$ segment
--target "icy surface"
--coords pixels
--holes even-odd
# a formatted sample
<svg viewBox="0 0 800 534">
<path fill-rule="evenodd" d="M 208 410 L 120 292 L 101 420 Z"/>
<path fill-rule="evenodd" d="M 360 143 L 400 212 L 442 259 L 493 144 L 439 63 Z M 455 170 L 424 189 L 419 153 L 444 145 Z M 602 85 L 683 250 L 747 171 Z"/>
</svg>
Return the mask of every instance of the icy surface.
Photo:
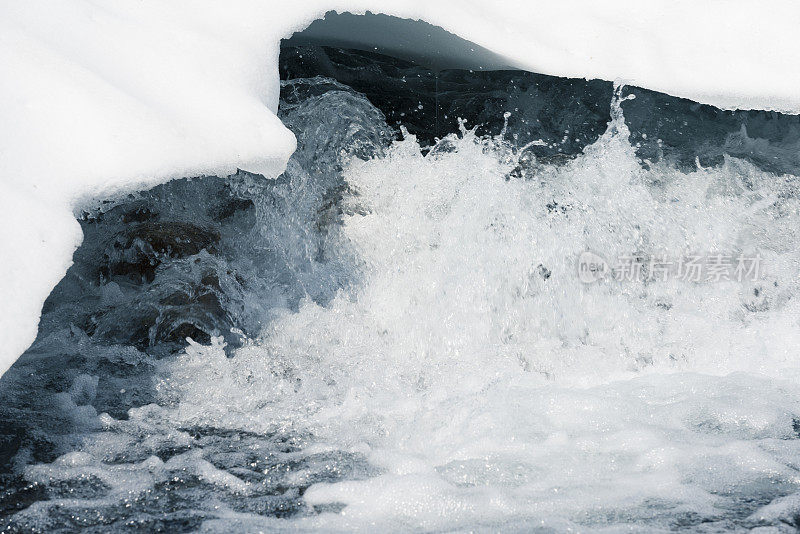
<svg viewBox="0 0 800 534">
<path fill-rule="evenodd" d="M 71 252 L 80 241 L 80 232 L 70 214 L 89 197 L 117 194 L 183 176 L 232 172 L 237 166 L 272 177 L 280 173 L 294 147 L 293 138 L 274 115 L 278 99 L 278 42 L 332 9 L 362 12 L 368 9 L 434 23 L 507 57 L 513 64 L 543 73 L 622 80 L 720 106 L 800 111 L 796 88 L 800 85 L 798 33 L 800 12 L 792 2 L 751 3 L 617 2 L 613 7 L 595 2 L 437 2 L 305 1 L 277 7 L 271 2 L 126 1 L 104 4 L 90 1 L 60 2 L 36 1 L 3 3 L 0 9 L 0 132 L 1 232 L 4 261 L 0 273 L 3 286 L 0 302 L 0 369 L 5 370 L 34 338 L 41 303 L 69 265 Z"/>
</svg>

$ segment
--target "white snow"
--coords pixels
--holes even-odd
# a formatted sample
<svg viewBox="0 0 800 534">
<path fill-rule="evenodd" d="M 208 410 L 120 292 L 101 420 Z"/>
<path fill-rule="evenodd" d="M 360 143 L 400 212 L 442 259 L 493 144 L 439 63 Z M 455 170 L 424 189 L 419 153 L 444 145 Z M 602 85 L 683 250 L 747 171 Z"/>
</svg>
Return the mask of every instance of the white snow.
<svg viewBox="0 0 800 534">
<path fill-rule="evenodd" d="M 800 9 L 791 1 L 759 2 L 618 1 L 613 4 L 580 0 L 549 2 L 450 0 L 367 1 L 313 0 L 286 2 L 239 0 L 224 2 L 173 0 L 60 1 L 28 0 L 0 3 L 0 245 L 4 259 L 0 271 L 0 372 L 4 372 L 34 339 L 42 302 L 69 266 L 71 254 L 82 238 L 73 212 L 92 198 L 112 195 L 182 176 L 231 172 L 239 167 L 274 177 L 281 171 L 294 147 L 293 135 L 277 120 L 279 39 L 303 28 L 330 9 L 360 13 L 368 10 L 431 22 L 502 55 L 515 65 L 546 74 L 620 80 L 726 108 L 753 108 L 800 112 Z"/>
</svg>

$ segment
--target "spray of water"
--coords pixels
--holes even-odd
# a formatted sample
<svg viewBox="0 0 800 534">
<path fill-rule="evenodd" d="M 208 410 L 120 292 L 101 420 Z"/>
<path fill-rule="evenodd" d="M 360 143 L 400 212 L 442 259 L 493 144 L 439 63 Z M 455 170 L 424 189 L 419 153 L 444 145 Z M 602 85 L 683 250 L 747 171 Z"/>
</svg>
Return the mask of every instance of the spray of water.
<svg viewBox="0 0 800 534">
<path fill-rule="evenodd" d="M 664 163 L 642 164 L 630 142 L 618 88 L 607 132 L 576 157 L 553 163 L 496 138 L 482 138 L 464 127 L 425 153 L 411 134 L 381 152 L 341 159 L 341 222 L 326 227 L 325 238 L 303 258 L 324 256 L 326 263 L 348 266 L 348 282 L 322 299 L 310 295 L 274 313 L 274 318 L 229 356 L 219 336 L 209 344 L 192 343 L 179 355 L 156 363 L 156 402 L 130 411 L 126 421 L 108 415 L 85 414 L 98 422 L 80 451 L 26 470 L 30 481 L 95 477 L 111 488 L 102 499 L 107 507 L 165 483 L 178 471 L 243 501 L 264 489 L 252 472 L 270 469 L 263 458 L 252 460 L 251 468 L 227 468 L 208 440 L 186 429 L 215 428 L 216 436 L 236 433 L 240 466 L 248 466 L 244 436 L 300 436 L 279 454 L 273 443 L 266 450 L 295 465 L 281 480 L 287 487 L 303 487 L 290 497 L 315 512 L 293 516 L 295 529 L 613 529 L 632 525 L 651 531 L 705 525 L 709 531 L 782 524 L 800 509 L 800 305 L 798 302 L 800 204 L 797 177 L 767 173 L 742 160 L 726 158 L 722 165 L 685 172 Z M 661 256 L 677 262 L 690 256 L 760 258 L 762 272 L 746 279 L 687 279 L 674 273 L 658 278 L 647 260 Z M 205 517 L 205 530 L 287 528 L 287 520 L 262 518 L 260 510 L 238 510 L 222 497 L 213 519 Z M 609 263 L 631 257 L 642 269 L 641 276 L 622 279 L 608 275 L 588 282 L 579 273 L 579 257 L 589 251 Z M 166 447 L 189 450 L 165 461 L 145 451 Z M 30 522 L 48 506 L 42 502 L 23 513 Z M 320 464 L 340 475 L 320 477 Z M 264 438 L 249 448 L 259 457 Z M 116 466 L 100 461 L 117 454 Z"/>
<path fill-rule="evenodd" d="M 320 446 L 362 453 L 382 474 L 366 479 L 313 486 L 304 496 L 310 504 L 346 503 L 345 513 L 326 519 L 347 528 L 378 523 L 433 528 L 491 525 L 507 520 L 605 523 L 698 517 L 725 520 L 749 494 L 789 494 L 800 481 L 789 458 L 799 450 L 794 437 L 800 405 L 796 360 L 800 337 L 797 292 L 799 213 L 795 177 L 765 174 L 745 162 L 729 159 L 720 167 L 681 172 L 662 164 L 643 169 L 629 141 L 618 90 L 608 131 L 579 157 L 558 166 L 529 161 L 520 177 L 508 177 L 519 164 L 519 153 L 496 139 L 480 139 L 470 130 L 445 138 L 425 157 L 413 136 L 395 143 L 384 157 L 349 162 L 344 176 L 362 210 L 344 218 L 335 249 L 357 259 L 361 283 L 323 306 L 306 299 L 296 313 L 287 313 L 228 361 L 218 346 L 190 348 L 171 368 L 170 379 L 180 401 L 169 417 L 262 432 L 281 424 L 312 433 Z M 606 279 L 587 286 L 575 271 L 579 253 L 589 250 L 611 257 L 683 257 L 692 254 L 760 255 L 766 274 L 756 280 Z"/>
</svg>

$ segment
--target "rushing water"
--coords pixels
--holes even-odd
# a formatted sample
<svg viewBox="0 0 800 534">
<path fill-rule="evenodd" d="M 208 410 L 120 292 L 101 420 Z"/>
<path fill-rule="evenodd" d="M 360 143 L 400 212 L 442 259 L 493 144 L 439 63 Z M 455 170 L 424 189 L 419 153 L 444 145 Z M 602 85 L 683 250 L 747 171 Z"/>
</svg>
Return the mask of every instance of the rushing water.
<svg viewBox="0 0 800 534">
<path fill-rule="evenodd" d="M 285 81 L 280 114 L 300 144 L 285 173 L 273 182 L 240 170 L 235 176 L 179 180 L 90 209 L 82 215 L 85 239 L 68 274 L 47 301 L 37 342 L 0 381 L 2 464 L 0 510 L 5 531 L 109 531 L 411 530 L 624 531 L 684 530 L 714 532 L 765 527 L 792 533 L 800 523 L 800 183 L 797 174 L 796 117 L 751 118 L 772 140 L 750 137 L 739 115 L 710 117 L 700 133 L 666 105 L 655 116 L 636 111 L 643 98 L 685 106 L 675 98 L 591 84 L 579 99 L 553 86 L 515 96 L 518 106 L 494 117 L 494 133 L 462 127 L 438 140 L 394 130 L 368 98 L 333 79 L 318 77 Z M 638 122 L 632 134 L 624 114 L 630 109 Z M 559 112 L 540 103 L 548 98 L 562 103 Z M 408 124 L 424 135 L 424 118 Z"/>
</svg>

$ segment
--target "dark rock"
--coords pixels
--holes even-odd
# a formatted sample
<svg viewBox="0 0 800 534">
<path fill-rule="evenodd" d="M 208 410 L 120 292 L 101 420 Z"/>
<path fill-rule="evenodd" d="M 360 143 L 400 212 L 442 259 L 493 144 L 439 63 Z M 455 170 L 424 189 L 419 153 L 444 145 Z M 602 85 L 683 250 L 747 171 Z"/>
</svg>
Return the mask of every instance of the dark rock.
<svg viewBox="0 0 800 534">
<path fill-rule="evenodd" d="M 320 46 L 283 46 L 281 54 L 280 71 L 282 79 L 322 76 L 329 77 L 365 95 L 386 117 L 388 124 L 398 129 L 401 124 L 424 144 L 433 145 L 436 139 L 459 130 L 458 118 L 464 119 L 469 127 L 476 126 L 480 135 L 498 135 L 503 129 L 505 111 L 511 112 L 506 134 L 521 146 L 533 140 L 544 140 L 548 146 L 535 147 L 537 154 L 577 153 L 603 133 L 610 118 L 609 105 L 612 95 L 612 84 L 608 82 L 566 79 L 513 70 L 475 71 L 456 69 L 434 71 L 407 61 L 372 52 Z M 293 96 L 282 93 L 282 99 Z M 565 140 L 565 130 L 571 131 Z"/>
<path fill-rule="evenodd" d="M 255 204 L 251 199 L 247 199 L 235 197 L 232 197 L 227 199 L 211 210 L 210 214 L 215 221 L 224 221 L 242 212 L 248 212 L 255 209 Z"/>
<path fill-rule="evenodd" d="M 134 227 L 117 236 L 106 250 L 104 263 L 101 267 L 101 274 L 108 279 L 118 276 L 122 276 L 136 283 L 152 282 L 157 268 L 165 258 L 182 258 L 196 254 L 205 249 L 212 254 L 216 253 L 216 246 L 220 239 L 219 233 L 214 230 L 203 228 L 184 222 L 147 222 Z"/>
<path fill-rule="evenodd" d="M 324 76 L 365 95 L 385 116 L 398 135 L 401 124 L 424 145 L 434 145 L 436 139 L 459 131 L 458 118 L 464 119 L 468 127 L 476 127 L 479 135 L 496 136 L 503 132 L 506 140 L 521 148 L 534 139 L 544 143 L 527 148 L 542 163 L 563 163 L 600 137 L 609 123 L 613 84 L 607 81 L 562 78 L 516 70 L 430 69 L 407 60 L 369 51 L 314 45 L 292 45 L 303 40 L 294 38 L 281 46 L 280 75 L 283 80 Z M 800 116 L 753 110 L 729 111 L 637 87 L 627 87 L 623 93 L 635 95 L 636 99 L 624 101 L 623 110 L 638 157 L 650 161 L 665 159 L 683 168 L 700 164 L 706 166 L 720 164 L 726 154 L 745 159 L 770 172 L 797 174 L 800 170 Z M 503 122 L 505 112 L 510 113 L 507 125 Z M 282 93 L 282 98 L 291 99 L 292 95 Z"/>
</svg>

